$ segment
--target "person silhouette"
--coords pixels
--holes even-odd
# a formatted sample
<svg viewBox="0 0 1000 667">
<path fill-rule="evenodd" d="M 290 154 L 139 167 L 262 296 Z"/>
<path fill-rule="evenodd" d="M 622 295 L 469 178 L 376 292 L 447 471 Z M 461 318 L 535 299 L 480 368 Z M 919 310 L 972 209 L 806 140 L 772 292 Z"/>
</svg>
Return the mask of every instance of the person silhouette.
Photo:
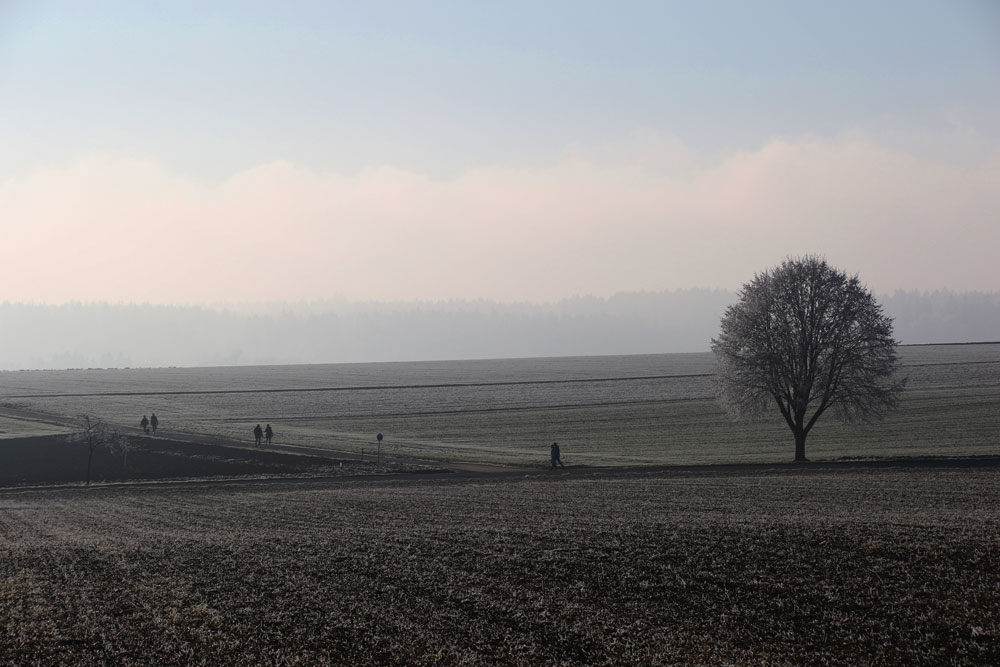
<svg viewBox="0 0 1000 667">
<path fill-rule="evenodd" d="M 259 423 L 258 423 L 253 430 L 253 432 L 255 439 L 255 445 L 259 447 L 261 444 L 261 440 L 263 432 Z"/>
<path fill-rule="evenodd" d="M 563 468 L 565 467 L 560 458 L 560 449 L 558 443 L 553 442 L 550 449 L 551 459 L 551 468 L 554 469 L 556 468 L 556 464 Z"/>
<path fill-rule="evenodd" d="M 266 439 L 266 444 L 270 445 L 272 440 L 273 434 L 273 429 L 269 423 L 265 426 L 264 432 Z"/>
<path fill-rule="evenodd" d="M 140 425 L 145 434 L 149 434 L 149 421 L 144 414 L 140 422 Z"/>
<path fill-rule="evenodd" d="M 159 421 L 154 411 L 151 416 L 149 423 L 153 434 L 155 435 L 158 425 Z"/>
</svg>

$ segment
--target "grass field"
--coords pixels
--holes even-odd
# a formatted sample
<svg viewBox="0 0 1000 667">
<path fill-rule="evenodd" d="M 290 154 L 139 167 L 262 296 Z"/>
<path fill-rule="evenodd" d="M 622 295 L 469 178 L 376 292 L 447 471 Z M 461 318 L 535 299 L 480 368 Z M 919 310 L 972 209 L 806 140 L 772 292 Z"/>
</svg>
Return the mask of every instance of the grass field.
<svg viewBox="0 0 1000 667">
<path fill-rule="evenodd" d="M 0 373 L 0 402 L 59 415 L 87 412 L 133 426 L 142 415 L 156 411 L 166 433 L 198 433 L 248 440 L 253 424 L 270 422 L 277 431 L 276 441 L 358 452 L 372 449 L 375 432 L 385 433 L 387 449 L 396 454 L 447 461 L 472 461 L 524 466 L 545 465 L 551 441 L 559 440 L 566 461 L 578 465 L 622 465 L 784 461 L 792 457 L 792 439 L 783 423 L 733 424 L 711 399 L 709 380 L 714 361 L 709 353 L 618 357 L 193 369 L 82 370 Z M 807 455 L 818 460 L 891 456 L 959 456 L 1000 454 L 1000 344 L 908 346 L 900 350 L 909 384 L 900 411 L 879 426 L 867 428 L 842 427 L 830 414 L 820 422 L 807 441 Z"/>
<path fill-rule="evenodd" d="M 447 482 L 351 482 L 206 488 L 82 488 L 44 492 L 0 492 L 0 661 L 10 664 L 842 664 L 1000 664 L 1000 471 L 995 462 L 971 466 L 822 466 L 703 471 L 545 474 L 499 480 L 468 478 Z"/>
</svg>

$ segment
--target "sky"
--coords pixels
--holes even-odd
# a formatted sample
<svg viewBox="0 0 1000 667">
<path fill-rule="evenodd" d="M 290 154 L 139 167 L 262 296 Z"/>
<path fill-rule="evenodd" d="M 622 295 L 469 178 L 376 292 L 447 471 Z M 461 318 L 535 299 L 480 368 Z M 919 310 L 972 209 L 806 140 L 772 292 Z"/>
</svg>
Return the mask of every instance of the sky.
<svg viewBox="0 0 1000 667">
<path fill-rule="evenodd" d="M 344 299 L 363 301 L 478 299 L 542 302 L 569 297 L 698 287 L 734 289 L 791 255 L 819 254 L 876 290 L 1000 290 L 1000 3 L 989 0 L 842 2 L 364 2 L 0 2 L 0 300 L 54 303 L 97 301 L 177 304 Z"/>
</svg>

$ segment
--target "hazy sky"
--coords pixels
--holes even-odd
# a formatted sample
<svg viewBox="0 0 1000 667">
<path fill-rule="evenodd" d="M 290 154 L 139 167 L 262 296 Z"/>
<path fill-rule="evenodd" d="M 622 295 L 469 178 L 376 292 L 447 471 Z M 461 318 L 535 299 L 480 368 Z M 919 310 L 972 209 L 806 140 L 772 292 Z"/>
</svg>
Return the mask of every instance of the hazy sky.
<svg viewBox="0 0 1000 667">
<path fill-rule="evenodd" d="M 360 300 L 475 298 L 540 301 L 568 296 L 703 286 L 733 289 L 789 254 L 819 253 L 876 288 L 1000 290 L 1000 3 L 989 0 L 789 2 L 316 2 L 0 2 L 0 299 L 57 302 L 80 300 L 182 302 L 346 298 Z"/>
</svg>

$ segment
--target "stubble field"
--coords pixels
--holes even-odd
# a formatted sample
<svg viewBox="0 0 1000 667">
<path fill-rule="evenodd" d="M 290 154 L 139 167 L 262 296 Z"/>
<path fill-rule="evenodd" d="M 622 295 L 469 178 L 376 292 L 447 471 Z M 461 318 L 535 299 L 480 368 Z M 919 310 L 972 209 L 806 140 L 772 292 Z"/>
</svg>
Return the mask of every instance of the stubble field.
<svg viewBox="0 0 1000 667">
<path fill-rule="evenodd" d="M 519 479 L 456 478 L 453 482 L 353 482 L 160 489 L 145 487 L 0 493 L 0 658 L 7 664 L 903 664 L 997 664 L 1000 660 L 1000 468 L 982 463 L 975 466 L 775 467 L 647 473 L 535 474 Z"/>
</svg>

